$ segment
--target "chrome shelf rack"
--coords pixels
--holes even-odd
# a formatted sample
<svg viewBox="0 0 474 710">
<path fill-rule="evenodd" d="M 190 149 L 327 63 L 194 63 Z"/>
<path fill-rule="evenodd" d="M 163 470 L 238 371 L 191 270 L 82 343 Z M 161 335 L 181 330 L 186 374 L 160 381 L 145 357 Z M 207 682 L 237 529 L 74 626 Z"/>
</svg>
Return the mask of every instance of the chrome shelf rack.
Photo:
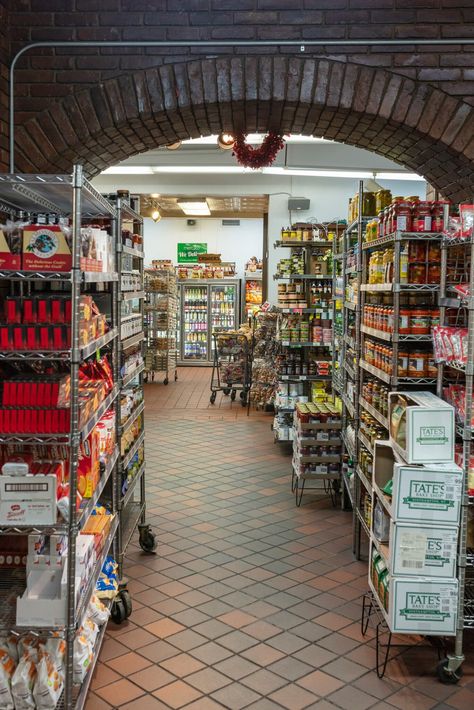
<svg viewBox="0 0 474 710">
<path fill-rule="evenodd" d="M 178 379 L 177 367 L 178 357 L 178 311 L 179 307 L 177 278 L 174 270 L 162 268 L 145 268 L 145 291 L 146 295 L 145 308 L 145 377 L 147 382 L 155 382 L 155 374 L 164 373 L 163 384 L 168 385 L 170 378 Z"/>
<path fill-rule="evenodd" d="M 457 627 L 453 651 L 448 654 L 443 670 L 447 677 L 454 678 L 449 682 L 457 682 L 462 672 L 461 667 L 464 660 L 464 635 L 467 630 L 474 631 L 474 557 L 472 549 L 467 549 L 467 532 L 468 518 L 474 506 L 474 496 L 468 494 L 468 483 L 470 460 L 474 453 L 473 427 L 474 407 L 473 395 L 474 377 L 472 364 L 474 360 L 474 299 L 472 298 L 474 285 L 474 235 L 470 239 L 462 240 L 445 237 L 442 242 L 441 260 L 440 307 L 440 324 L 445 325 L 456 325 L 467 327 L 467 368 L 453 368 L 443 363 L 438 364 L 437 395 L 443 397 L 443 388 L 447 381 L 465 384 L 464 417 L 458 419 L 455 432 L 462 443 L 463 454 L 464 492 L 462 500 L 458 545 L 458 563 L 457 567 L 458 589 Z M 468 286 L 470 290 L 469 296 L 456 298 L 450 278 Z"/>
<path fill-rule="evenodd" d="M 40 635 L 62 635 L 66 642 L 65 667 L 65 687 L 57 707 L 78 710 L 84 707 L 92 673 L 90 668 L 81 686 L 73 683 L 74 639 L 96 585 L 105 558 L 110 552 L 117 553 L 117 538 L 116 531 L 119 526 L 119 508 L 116 488 L 118 448 L 110 458 L 94 495 L 80 511 L 76 510 L 79 446 L 105 411 L 113 406 L 117 419 L 119 415 L 119 323 L 118 294 L 119 282 L 117 273 L 85 273 L 81 271 L 81 225 L 100 218 L 110 221 L 112 238 L 116 239 L 118 208 L 94 189 L 83 175 L 82 167 L 76 164 L 71 175 L 31 175 L 9 174 L 0 175 L 0 198 L 2 211 L 14 217 L 24 212 L 34 214 L 45 212 L 71 219 L 71 241 L 72 268 L 70 272 L 0 272 L 0 281 L 10 285 L 11 295 L 25 293 L 30 286 L 54 282 L 71 295 L 71 318 L 72 344 L 70 350 L 58 352 L 41 351 L 1 353 L 0 359 L 10 362 L 38 362 L 61 361 L 68 366 L 70 374 L 70 401 L 71 421 L 69 433 L 57 435 L 2 435 L 0 440 L 11 444 L 62 443 L 69 447 L 70 467 L 69 473 L 70 499 L 68 522 L 30 528 L 22 527 L 0 527 L 0 535 L 11 534 L 26 535 L 30 533 L 59 534 L 68 535 L 67 569 L 67 604 L 64 624 L 58 627 L 33 630 Z M 75 591 L 76 559 L 76 539 L 96 504 L 103 495 L 113 516 L 110 530 L 85 591 L 77 602 Z M 114 388 L 86 425 L 79 427 L 79 368 L 84 358 L 93 356 L 106 346 L 111 352 Z M 111 328 L 108 333 L 82 348 L 79 341 L 80 299 L 82 293 L 93 284 L 100 284 L 101 293 L 110 298 L 110 314 Z M 30 628 L 16 626 L 16 595 L 25 591 L 26 575 L 0 570 L 0 633 L 29 634 Z M 96 663 L 105 634 L 105 624 L 96 641 L 93 665 Z"/>
<path fill-rule="evenodd" d="M 124 556 L 138 526 L 139 531 L 139 543 L 144 552 L 154 553 L 156 546 L 156 540 L 150 526 L 146 522 L 146 463 L 144 433 L 145 429 L 144 400 L 145 346 L 145 292 L 143 238 L 143 217 L 133 209 L 128 200 L 118 195 L 114 200 L 117 206 L 118 221 L 117 259 L 120 278 L 118 292 L 119 306 L 119 342 L 121 369 L 121 385 L 124 392 L 134 391 L 140 393 L 141 399 L 127 419 L 118 423 L 118 436 L 119 456 L 117 484 L 117 500 L 120 520 L 117 535 L 117 560 L 119 568 L 119 579 L 124 580 Z M 132 290 L 123 290 L 124 275 L 130 274 L 138 276 L 138 285 Z M 129 246 L 124 244 L 124 236 L 127 232 L 141 237 L 142 245 Z M 140 323 L 140 331 L 130 336 L 126 336 L 125 325 L 136 320 Z M 134 427 L 134 440 L 130 443 L 131 428 Z"/>
</svg>

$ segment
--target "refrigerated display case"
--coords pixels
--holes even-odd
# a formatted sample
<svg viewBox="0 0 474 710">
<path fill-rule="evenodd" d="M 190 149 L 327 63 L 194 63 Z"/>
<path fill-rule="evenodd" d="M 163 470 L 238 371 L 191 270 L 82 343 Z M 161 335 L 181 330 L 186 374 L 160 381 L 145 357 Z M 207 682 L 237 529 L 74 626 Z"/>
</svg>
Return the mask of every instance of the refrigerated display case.
<svg viewBox="0 0 474 710">
<path fill-rule="evenodd" d="M 240 279 L 211 281 L 196 280 L 184 281 L 179 284 L 181 294 L 180 333 L 180 365 L 208 365 L 212 364 L 213 350 L 212 334 L 214 330 L 222 331 L 235 329 L 239 322 Z"/>
<path fill-rule="evenodd" d="M 244 321 L 255 312 L 259 310 L 263 302 L 263 283 L 262 270 L 254 272 L 245 271 L 244 288 L 244 296 L 242 306 L 242 317 Z"/>
</svg>

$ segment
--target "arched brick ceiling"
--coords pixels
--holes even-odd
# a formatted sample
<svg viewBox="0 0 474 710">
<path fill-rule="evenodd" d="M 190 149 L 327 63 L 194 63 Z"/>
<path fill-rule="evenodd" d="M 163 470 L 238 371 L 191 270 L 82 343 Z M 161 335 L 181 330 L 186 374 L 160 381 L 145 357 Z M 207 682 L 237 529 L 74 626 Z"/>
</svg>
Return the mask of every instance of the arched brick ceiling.
<svg viewBox="0 0 474 710">
<path fill-rule="evenodd" d="M 69 172 L 73 162 L 83 162 L 88 176 L 92 177 L 105 168 L 138 153 L 181 139 L 218 133 L 222 130 L 245 129 L 252 133 L 270 130 L 320 136 L 374 151 L 422 175 L 446 196 L 456 201 L 471 197 L 473 184 L 474 130 L 474 108 L 434 87 L 386 71 L 344 62 L 280 56 L 233 56 L 165 66 L 123 75 L 67 97 L 18 128 L 16 135 L 16 169 L 22 171 Z"/>
</svg>

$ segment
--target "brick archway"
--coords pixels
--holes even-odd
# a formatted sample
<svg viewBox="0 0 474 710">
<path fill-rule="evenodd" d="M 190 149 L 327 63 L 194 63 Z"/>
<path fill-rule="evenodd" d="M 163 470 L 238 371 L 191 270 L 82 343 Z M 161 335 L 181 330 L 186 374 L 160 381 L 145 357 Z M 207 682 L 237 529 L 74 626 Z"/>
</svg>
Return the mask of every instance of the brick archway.
<svg viewBox="0 0 474 710">
<path fill-rule="evenodd" d="M 313 134 L 375 151 L 422 175 L 446 196 L 458 201 L 472 195 L 474 146 L 471 141 L 474 125 L 474 108 L 432 86 L 419 83 L 388 71 L 331 60 L 275 56 L 233 56 L 165 66 L 123 75 L 78 92 L 53 105 L 17 129 L 16 140 L 16 168 L 22 171 L 65 172 L 74 161 L 83 161 L 87 175 L 92 177 L 106 167 L 138 153 L 181 139 L 241 128 L 251 132 L 278 129 L 284 132 Z"/>
</svg>

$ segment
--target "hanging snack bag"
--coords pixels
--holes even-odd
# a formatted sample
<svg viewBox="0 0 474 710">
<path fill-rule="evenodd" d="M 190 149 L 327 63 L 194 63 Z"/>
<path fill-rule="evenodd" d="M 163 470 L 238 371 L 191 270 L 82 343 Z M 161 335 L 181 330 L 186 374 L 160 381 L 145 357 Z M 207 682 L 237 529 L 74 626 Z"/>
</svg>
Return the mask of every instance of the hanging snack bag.
<svg viewBox="0 0 474 710">
<path fill-rule="evenodd" d="M 15 663 L 11 657 L 4 650 L 0 650 L 0 707 L 4 710 L 14 710 L 13 698 L 11 692 L 11 683 L 15 668 Z"/>
<path fill-rule="evenodd" d="M 15 710 L 34 710 L 36 706 L 33 694 L 33 690 L 37 674 L 36 665 L 30 654 L 26 653 L 21 659 L 13 675 L 12 682 L 12 695 L 15 707 Z"/>
<path fill-rule="evenodd" d="M 58 665 L 53 656 L 48 653 L 43 653 L 37 667 L 37 676 L 33 692 L 33 696 L 36 703 L 36 710 L 54 710 L 63 691 L 64 685 L 64 675 L 62 667 Z"/>
</svg>

